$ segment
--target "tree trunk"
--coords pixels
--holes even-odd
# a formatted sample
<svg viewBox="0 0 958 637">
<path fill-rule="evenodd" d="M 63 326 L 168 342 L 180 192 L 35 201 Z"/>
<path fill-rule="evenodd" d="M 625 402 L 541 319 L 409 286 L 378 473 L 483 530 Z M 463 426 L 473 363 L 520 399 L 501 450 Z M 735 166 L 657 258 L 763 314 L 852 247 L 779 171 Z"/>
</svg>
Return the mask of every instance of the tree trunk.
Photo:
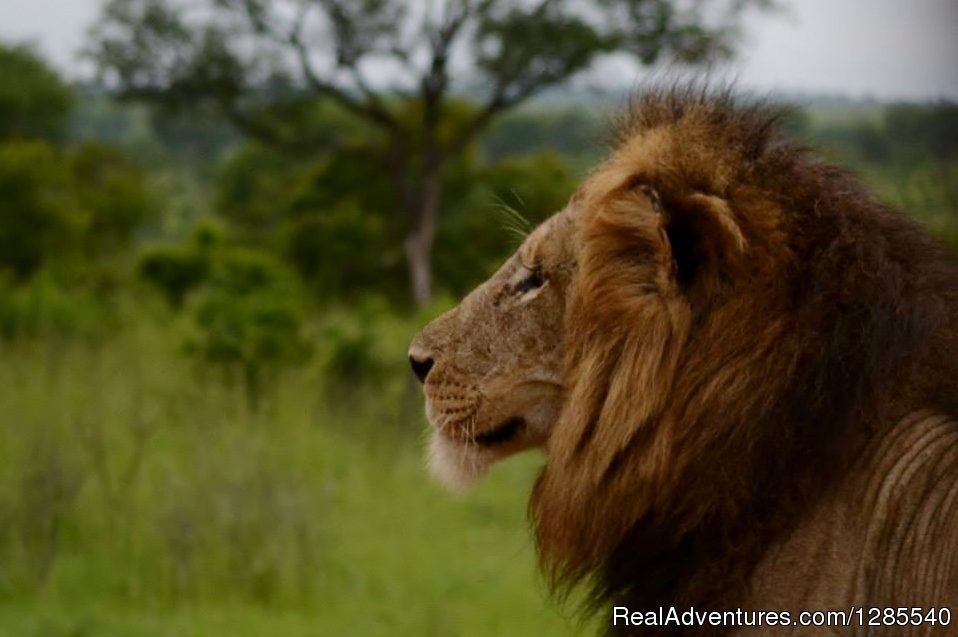
<svg viewBox="0 0 958 637">
<path fill-rule="evenodd" d="M 410 202 L 411 208 L 409 212 L 410 227 L 405 242 L 405 248 L 412 300 L 417 307 L 422 307 L 432 299 L 432 286 L 431 259 L 436 227 L 436 221 L 441 195 L 441 165 L 436 165 L 424 171 L 421 187 L 418 191 L 419 196 Z"/>
</svg>

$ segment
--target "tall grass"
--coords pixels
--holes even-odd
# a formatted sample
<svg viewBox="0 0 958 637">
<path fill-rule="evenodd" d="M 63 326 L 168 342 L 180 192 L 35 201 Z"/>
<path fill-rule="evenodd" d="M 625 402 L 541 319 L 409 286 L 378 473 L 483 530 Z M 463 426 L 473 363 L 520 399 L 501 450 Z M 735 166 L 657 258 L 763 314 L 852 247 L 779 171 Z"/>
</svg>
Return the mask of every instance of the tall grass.
<svg viewBox="0 0 958 637">
<path fill-rule="evenodd" d="M 583 630 L 549 602 L 536 573 L 524 506 L 540 459 L 532 455 L 503 464 L 472 495 L 456 500 L 429 483 L 421 466 L 422 421 L 400 365 L 410 326 L 395 321 L 376 330 L 382 337 L 377 357 L 396 363 L 373 384 L 348 390 L 327 381 L 320 364 L 287 374 L 265 403 L 253 412 L 240 391 L 206 378 L 177 353 L 175 329 L 142 321 L 101 344 L 62 346 L 53 354 L 41 343 L 8 346 L 0 355 L 0 636 L 172 635 L 563 635 Z"/>
</svg>

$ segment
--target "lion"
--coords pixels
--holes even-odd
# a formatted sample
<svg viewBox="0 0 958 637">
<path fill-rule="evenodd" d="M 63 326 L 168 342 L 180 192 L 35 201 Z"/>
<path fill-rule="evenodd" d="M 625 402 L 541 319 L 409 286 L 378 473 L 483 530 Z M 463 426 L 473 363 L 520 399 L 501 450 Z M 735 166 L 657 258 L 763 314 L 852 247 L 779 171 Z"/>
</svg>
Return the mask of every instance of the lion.
<svg viewBox="0 0 958 637">
<path fill-rule="evenodd" d="M 782 112 L 768 105 L 741 102 L 732 91 L 689 87 L 649 90 L 636 97 L 611 156 L 588 175 L 565 207 L 537 228 L 491 278 L 417 335 L 408 351 L 414 373 L 424 383 L 427 416 L 433 431 L 429 463 L 432 473 L 448 487 L 466 488 L 496 462 L 528 448 L 544 448 L 546 461 L 529 502 L 540 564 L 556 593 L 584 586 L 591 610 L 605 613 L 611 633 L 648 635 L 805 634 L 874 634 L 875 609 L 907 607 L 907 622 L 893 612 L 894 635 L 957 634 L 958 616 L 948 628 L 916 621 L 911 609 L 958 608 L 958 263 L 900 213 L 876 203 L 850 173 L 821 161 L 781 133 Z M 787 611 L 793 623 L 748 629 L 730 625 L 650 626 L 613 618 L 613 614 L 663 609 Z M 801 610 L 850 612 L 848 626 L 813 629 L 799 624 Z"/>
</svg>

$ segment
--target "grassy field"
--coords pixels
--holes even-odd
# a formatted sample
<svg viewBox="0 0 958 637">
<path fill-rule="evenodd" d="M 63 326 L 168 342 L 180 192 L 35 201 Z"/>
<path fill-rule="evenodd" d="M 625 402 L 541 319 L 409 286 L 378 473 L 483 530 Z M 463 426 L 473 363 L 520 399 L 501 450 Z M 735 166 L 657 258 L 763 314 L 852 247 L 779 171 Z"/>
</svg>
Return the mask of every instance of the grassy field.
<svg viewBox="0 0 958 637">
<path fill-rule="evenodd" d="M 530 455 L 502 465 L 472 494 L 454 499 L 429 482 L 422 467 L 420 402 L 399 372 L 409 326 L 393 325 L 382 357 L 398 362 L 380 384 L 359 389 L 328 386 L 318 365 L 288 374 L 275 394 L 255 413 L 238 392 L 202 375 L 176 352 L 175 329 L 142 321 L 97 345 L 58 345 L 50 341 L 7 347 L 0 356 L 0 637 L 185 636 L 570 635 L 591 632 L 568 617 L 570 611 L 551 603 L 536 572 L 525 503 L 541 458 Z"/>
</svg>

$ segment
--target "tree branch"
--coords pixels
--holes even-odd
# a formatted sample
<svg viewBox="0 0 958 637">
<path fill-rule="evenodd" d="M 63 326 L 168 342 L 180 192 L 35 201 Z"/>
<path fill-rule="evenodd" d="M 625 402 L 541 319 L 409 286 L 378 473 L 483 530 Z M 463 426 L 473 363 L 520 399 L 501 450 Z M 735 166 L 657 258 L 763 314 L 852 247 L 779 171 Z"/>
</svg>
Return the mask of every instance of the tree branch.
<svg viewBox="0 0 958 637">
<path fill-rule="evenodd" d="M 300 69 L 310 89 L 317 95 L 329 97 L 351 113 L 368 120 L 388 130 L 393 130 L 396 126 L 395 119 L 376 102 L 363 102 L 356 99 L 340 87 L 319 77 L 309 59 L 309 52 L 297 33 L 291 35 L 288 42 L 296 54 Z"/>
<path fill-rule="evenodd" d="M 501 113 L 517 106 L 556 81 L 551 79 L 531 80 L 525 83 L 515 83 L 515 90 L 510 91 L 510 82 L 502 82 L 498 83 L 493 95 L 477 113 L 453 138 L 444 151 L 452 156 L 459 152 L 479 134 L 486 129 L 493 120 Z"/>
<path fill-rule="evenodd" d="M 437 170 L 442 158 L 436 142 L 436 127 L 438 126 L 440 105 L 449 86 L 448 64 L 451 47 L 471 16 L 471 8 L 467 0 L 463 0 L 459 5 L 459 11 L 451 16 L 446 16 L 441 24 L 430 37 L 431 45 L 431 58 L 429 66 L 420 83 L 423 103 L 423 137 L 426 165 L 426 170 Z"/>
<path fill-rule="evenodd" d="M 347 67 L 364 100 L 358 100 L 345 89 L 320 77 L 313 66 L 309 56 L 309 51 L 302 37 L 303 27 L 312 5 L 305 2 L 301 3 L 295 19 L 287 32 L 276 25 L 255 3 L 244 0 L 241 5 L 254 32 L 261 34 L 279 45 L 291 48 L 296 58 L 300 71 L 310 90 L 318 96 L 328 97 L 353 114 L 388 130 L 395 130 L 397 123 L 377 94 L 364 79 L 358 67 L 358 60 Z"/>
</svg>

